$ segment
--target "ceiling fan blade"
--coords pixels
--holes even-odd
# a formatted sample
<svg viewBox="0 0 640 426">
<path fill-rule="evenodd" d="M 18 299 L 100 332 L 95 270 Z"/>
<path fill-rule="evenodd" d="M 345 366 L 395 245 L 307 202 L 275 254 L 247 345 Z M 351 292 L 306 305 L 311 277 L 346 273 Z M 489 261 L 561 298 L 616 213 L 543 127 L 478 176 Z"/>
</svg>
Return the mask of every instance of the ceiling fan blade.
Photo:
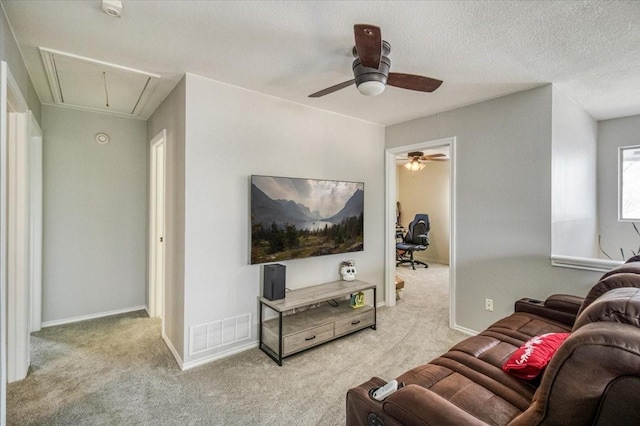
<svg viewBox="0 0 640 426">
<path fill-rule="evenodd" d="M 434 154 L 430 154 L 422 156 L 421 159 L 426 160 L 428 160 L 440 157 L 445 157 L 446 155 L 441 153 L 438 153 Z"/>
<path fill-rule="evenodd" d="M 349 86 L 355 83 L 355 79 L 351 79 L 342 83 L 329 87 L 314 93 L 308 96 L 308 97 L 313 98 L 321 97 L 339 90 Z"/>
<path fill-rule="evenodd" d="M 417 75 L 390 72 L 388 77 L 387 84 L 393 86 L 411 90 L 426 92 L 433 92 L 442 84 L 441 80 L 431 78 Z"/>
<path fill-rule="evenodd" d="M 380 28 L 374 25 L 362 24 L 356 24 L 354 27 L 355 43 L 358 56 L 363 67 L 379 69 L 382 50 L 382 42 Z"/>
</svg>

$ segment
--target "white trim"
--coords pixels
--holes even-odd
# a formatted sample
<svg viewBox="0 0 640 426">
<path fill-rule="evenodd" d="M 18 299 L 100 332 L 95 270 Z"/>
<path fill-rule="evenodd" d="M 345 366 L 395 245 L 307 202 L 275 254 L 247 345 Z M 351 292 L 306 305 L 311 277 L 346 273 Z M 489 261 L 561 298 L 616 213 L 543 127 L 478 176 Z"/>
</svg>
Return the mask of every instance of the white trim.
<svg viewBox="0 0 640 426">
<path fill-rule="evenodd" d="M 250 349 L 257 348 L 259 343 L 256 341 L 251 342 L 251 343 L 226 351 L 200 359 L 193 361 L 188 362 L 181 365 L 181 370 L 185 371 L 220 359 L 228 357 Z"/>
<path fill-rule="evenodd" d="M 449 281 L 450 304 L 449 313 L 449 327 L 455 328 L 456 299 L 455 295 L 456 285 L 456 259 L 455 242 L 456 210 L 455 206 L 456 194 L 456 137 L 451 137 L 445 138 L 392 148 L 386 149 L 385 162 L 386 177 L 385 182 L 385 299 L 387 307 L 396 305 L 395 294 L 395 212 L 397 198 L 395 181 L 396 177 L 396 155 L 417 150 L 448 146 L 450 151 L 450 183 L 449 190 L 450 214 Z"/>
<path fill-rule="evenodd" d="M 13 76 L 8 66 L 6 70 L 7 74 L 6 86 L 7 90 L 7 104 L 14 112 L 21 113 L 28 113 L 28 105 L 20 90 L 19 86 Z"/>
<path fill-rule="evenodd" d="M 30 253 L 29 218 L 28 149 L 27 126 L 26 114 L 10 112 L 8 119 L 8 197 L 7 207 L 8 211 L 7 268 L 7 318 L 8 336 L 7 379 L 9 383 L 26 377 L 30 361 L 30 307 L 31 303 L 30 292 Z"/>
<path fill-rule="evenodd" d="M 7 328 L 6 379 L 8 383 L 25 378 L 30 364 L 30 283 L 29 279 L 30 267 L 29 209 L 28 164 L 28 123 L 27 118 L 28 106 L 9 68 L 4 64 L 2 88 L 6 93 L 6 102 L 0 106 L 5 114 L 4 126 L 1 131 L 6 139 L 2 147 L 2 154 L 7 159 L 2 163 L 6 168 L 4 191 L 2 199 L 3 212 L 6 208 L 6 217 L 2 224 L 6 229 L 5 252 L 0 261 L 6 271 L 6 278 L 3 296 L 6 295 L 5 319 Z"/>
<path fill-rule="evenodd" d="M 387 306 L 386 302 L 385 301 L 381 301 L 376 303 L 376 308 L 379 308 Z M 394 297 L 395 299 L 395 294 Z"/>
<path fill-rule="evenodd" d="M 461 332 L 470 336 L 475 336 L 479 334 L 477 331 L 470 329 L 457 325 L 453 326 L 455 327 L 451 327 L 455 330 Z"/>
<path fill-rule="evenodd" d="M 121 314 L 133 312 L 142 310 L 146 310 L 146 306 L 142 305 L 143 306 L 137 306 L 92 314 L 63 319 L 59 320 L 47 321 L 42 323 L 42 328 L 44 328 L 73 323 L 100 318 Z"/>
<path fill-rule="evenodd" d="M 147 121 L 149 117 L 145 115 L 134 115 L 127 113 L 115 111 L 110 111 L 92 107 L 86 106 L 78 106 L 70 104 L 52 103 L 48 102 L 44 102 L 40 105 L 45 105 L 58 107 L 70 109 L 78 111 L 87 111 L 95 113 L 105 114 L 114 116 L 121 117 L 138 120 Z"/>
<path fill-rule="evenodd" d="M 156 183 L 158 165 L 157 154 L 162 146 L 163 157 L 162 160 L 163 164 L 162 168 L 163 172 L 162 181 L 162 202 L 166 203 L 166 129 L 164 129 L 150 140 L 150 174 L 149 209 L 149 239 L 148 262 L 148 308 L 150 313 L 150 317 L 162 317 L 162 328 L 164 331 L 164 265 L 163 268 L 163 277 L 156 278 L 158 252 L 158 239 L 162 237 L 164 239 L 166 233 L 164 228 L 159 236 L 157 230 L 157 224 L 158 220 L 156 203 L 158 198 L 158 189 Z M 166 216 L 166 204 L 163 209 L 163 216 Z M 165 217 L 161 218 L 164 227 Z M 164 249 L 162 256 L 164 260 Z M 166 242 L 163 242 L 163 249 Z"/>
<path fill-rule="evenodd" d="M 163 331 L 162 336 L 163 340 L 174 357 L 174 358 L 178 364 L 180 370 L 184 370 L 184 363 L 178 352 L 175 348 L 170 340 Z"/>
<path fill-rule="evenodd" d="M 615 267 L 625 263 L 622 261 L 618 261 L 606 259 L 576 257 L 556 255 L 551 255 L 551 265 L 557 267 L 562 267 L 566 268 L 602 272 L 604 273 L 609 271 Z"/>
<path fill-rule="evenodd" d="M 640 145 L 633 145 L 629 146 L 622 146 L 618 147 L 618 222 L 636 222 L 640 219 L 636 218 L 627 218 L 623 217 L 623 159 L 624 151 L 629 150 L 640 150 Z"/>
<path fill-rule="evenodd" d="M 456 207 L 457 175 L 457 149 L 456 138 L 452 137 L 449 144 L 450 164 L 450 178 L 449 217 L 450 215 L 449 234 L 450 243 L 449 252 L 449 277 L 450 285 L 449 289 L 450 297 L 449 322 L 449 326 L 453 328 L 457 327 L 456 318 L 457 307 L 456 300 L 456 287 L 457 283 L 456 276 L 457 267 L 456 240 L 457 211 Z"/>
<path fill-rule="evenodd" d="M 7 272 L 5 266 L 7 259 L 7 216 L 6 212 L 7 194 L 7 140 L 6 136 L 7 114 L 7 92 L 5 88 L 7 84 L 7 76 L 8 68 L 6 62 L 2 61 L 0 64 L 0 264 L 4 265 L 0 269 L 0 322 L 2 322 L 2 326 L 0 326 L 0 379 L 0 422 L 0 426 L 4 426 L 6 422 L 7 346 L 7 327 L 5 327 L 5 323 L 7 316 L 7 302 L 6 298 L 7 278 Z"/>
<path fill-rule="evenodd" d="M 43 60 L 45 60 L 45 56 L 52 57 L 52 55 L 57 55 L 64 56 L 92 64 L 96 64 L 115 69 L 134 73 L 139 74 L 150 77 L 160 79 L 161 77 L 160 75 L 151 73 L 144 71 L 115 64 L 90 58 L 53 49 L 41 47 L 38 48 L 43 56 Z"/>
<path fill-rule="evenodd" d="M 29 155 L 30 225 L 30 308 L 31 312 L 30 323 L 30 332 L 39 331 L 41 327 L 42 301 L 42 273 L 43 199 L 43 164 L 42 160 L 43 146 L 43 136 L 42 131 L 32 112 L 29 110 Z"/>
</svg>

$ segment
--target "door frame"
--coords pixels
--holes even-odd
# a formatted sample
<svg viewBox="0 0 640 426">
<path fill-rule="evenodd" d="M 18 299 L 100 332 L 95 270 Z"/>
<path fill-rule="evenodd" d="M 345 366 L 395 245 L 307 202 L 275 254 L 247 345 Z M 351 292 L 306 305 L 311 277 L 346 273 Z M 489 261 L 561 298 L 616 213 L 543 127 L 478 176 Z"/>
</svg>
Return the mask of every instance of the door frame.
<svg viewBox="0 0 640 426">
<path fill-rule="evenodd" d="M 456 147 L 456 137 L 448 137 L 440 139 L 428 141 L 386 149 L 385 154 L 385 197 L 386 201 L 385 208 L 385 296 L 386 306 L 395 306 L 396 302 L 395 293 L 395 269 L 396 265 L 395 242 L 396 204 L 397 200 L 396 181 L 397 177 L 396 166 L 396 155 L 403 154 L 413 151 L 442 147 L 448 147 L 450 156 L 449 187 L 450 240 L 449 251 L 449 292 L 450 296 L 449 311 L 449 325 L 452 329 L 455 325 L 456 301 L 455 297 L 456 279 L 456 255 L 455 246 L 456 212 L 455 208 L 456 192 Z"/>
<path fill-rule="evenodd" d="M 30 307 L 31 311 L 30 324 L 30 332 L 41 330 L 42 314 L 42 258 L 43 236 L 43 133 L 33 114 L 30 110 L 28 115 L 29 167 L 29 183 L 30 203 L 29 207 L 30 223 L 30 284 L 31 294 Z"/>
<path fill-rule="evenodd" d="M 29 148 L 28 137 L 28 106 L 6 62 L 0 63 L 0 161 L 0 318 L 2 325 L 0 332 L 0 425 L 6 424 L 6 383 L 25 378 L 30 364 L 30 304 L 29 287 L 30 259 L 29 220 L 28 154 Z"/>
<path fill-rule="evenodd" d="M 148 289 L 148 313 L 150 317 L 162 317 L 162 326 L 164 334 L 164 284 L 165 280 L 164 273 L 164 250 L 162 250 L 162 258 L 161 277 L 157 277 L 158 265 L 158 242 L 161 238 L 164 239 L 165 232 L 166 202 L 166 129 L 164 129 L 150 140 L 150 192 L 149 215 L 149 267 L 148 274 L 149 278 Z M 156 177 L 160 168 L 162 175 L 162 188 L 158 188 Z M 163 204 L 161 208 L 162 218 L 157 215 L 157 205 L 159 198 Z M 162 231 L 157 233 L 158 225 L 159 220 L 162 224 Z M 161 148 L 163 155 L 161 160 L 158 159 L 158 153 Z M 163 197 L 159 197 L 160 191 Z"/>
</svg>

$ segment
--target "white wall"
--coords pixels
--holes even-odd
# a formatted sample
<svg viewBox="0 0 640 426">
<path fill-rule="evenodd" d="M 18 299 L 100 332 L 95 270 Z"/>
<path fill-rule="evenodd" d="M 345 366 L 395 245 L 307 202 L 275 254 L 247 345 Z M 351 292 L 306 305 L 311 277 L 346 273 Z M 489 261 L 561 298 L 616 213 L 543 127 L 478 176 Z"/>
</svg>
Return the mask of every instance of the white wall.
<svg viewBox="0 0 640 426">
<path fill-rule="evenodd" d="M 147 135 L 148 142 L 162 130 L 166 128 L 165 157 L 166 164 L 165 209 L 165 274 L 164 319 L 163 317 L 165 339 L 180 358 L 184 358 L 184 237 L 185 215 L 185 125 L 186 79 L 183 78 L 147 121 Z"/>
<path fill-rule="evenodd" d="M 43 299 L 42 322 L 58 321 L 141 306 L 145 304 L 147 217 L 147 191 L 148 157 L 145 121 L 136 120 L 45 105 L 42 109 L 42 128 L 45 138 L 43 154 L 44 160 L 44 190 Z M 110 144 L 100 145 L 94 140 L 97 132 L 106 132 L 111 138 Z"/>
<path fill-rule="evenodd" d="M 598 257 L 597 242 L 597 122 L 580 107 L 567 97 L 558 89 L 553 87 L 552 149 L 552 253 L 557 255 L 592 258 Z"/>
<path fill-rule="evenodd" d="M 249 212 L 250 174 L 357 181 L 365 182 L 364 251 L 283 262 L 287 267 L 287 287 L 293 289 L 339 279 L 339 265 L 342 260 L 355 259 L 359 278 L 377 285 L 379 300 L 383 300 L 384 258 L 384 129 L 379 126 L 286 101 L 188 74 L 187 78 L 185 216 L 185 347 L 188 348 L 189 327 L 242 314 L 251 313 L 254 325 L 250 344 L 257 340 L 258 305 L 256 298 L 261 293 L 262 265 L 249 265 L 250 216 Z M 241 342 L 192 356 L 185 349 L 185 363 L 230 351 L 248 342 Z"/>
<path fill-rule="evenodd" d="M 391 148 L 448 137 L 456 136 L 456 254 L 456 325 L 473 330 L 482 330 L 495 321 L 511 313 L 516 299 L 526 296 L 543 298 L 553 293 L 585 294 L 601 274 L 555 267 L 550 266 L 551 242 L 551 194 L 552 86 L 544 86 L 539 88 L 395 125 L 386 128 L 386 147 Z M 484 298 L 494 298 L 494 312 L 484 311 Z"/>
<path fill-rule="evenodd" d="M 427 250 L 413 253 L 415 258 L 426 262 L 434 262 L 444 264 L 449 264 L 450 217 L 449 210 L 449 162 L 427 162 L 424 169 L 418 172 L 412 172 L 401 166 L 397 167 L 398 196 L 402 209 L 402 224 L 406 229 L 417 213 L 424 213 L 429 214 L 431 227 L 430 236 L 430 244 Z"/>
<path fill-rule="evenodd" d="M 618 146 L 640 145 L 640 116 L 629 117 L 600 121 L 598 128 L 598 203 L 599 225 L 603 249 L 615 260 L 623 260 L 620 249 L 624 249 L 625 259 L 632 255 L 631 250 L 638 252 L 640 245 L 640 238 L 633 228 L 631 222 L 618 222 Z M 636 226 L 640 229 L 640 223 L 636 222 Z M 605 257 L 602 253 L 599 257 Z"/>
</svg>

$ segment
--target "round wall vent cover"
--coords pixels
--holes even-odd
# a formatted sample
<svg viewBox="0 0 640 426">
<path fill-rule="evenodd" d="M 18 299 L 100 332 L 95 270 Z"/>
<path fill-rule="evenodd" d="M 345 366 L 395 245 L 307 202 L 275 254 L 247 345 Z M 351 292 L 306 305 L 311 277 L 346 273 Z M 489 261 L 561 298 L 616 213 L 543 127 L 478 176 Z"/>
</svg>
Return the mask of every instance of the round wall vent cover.
<svg viewBox="0 0 640 426">
<path fill-rule="evenodd" d="M 110 139 L 108 135 L 105 133 L 97 133 L 95 137 L 97 142 L 100 144 L 106 144 L 108 143 Z"/>
</svg>

